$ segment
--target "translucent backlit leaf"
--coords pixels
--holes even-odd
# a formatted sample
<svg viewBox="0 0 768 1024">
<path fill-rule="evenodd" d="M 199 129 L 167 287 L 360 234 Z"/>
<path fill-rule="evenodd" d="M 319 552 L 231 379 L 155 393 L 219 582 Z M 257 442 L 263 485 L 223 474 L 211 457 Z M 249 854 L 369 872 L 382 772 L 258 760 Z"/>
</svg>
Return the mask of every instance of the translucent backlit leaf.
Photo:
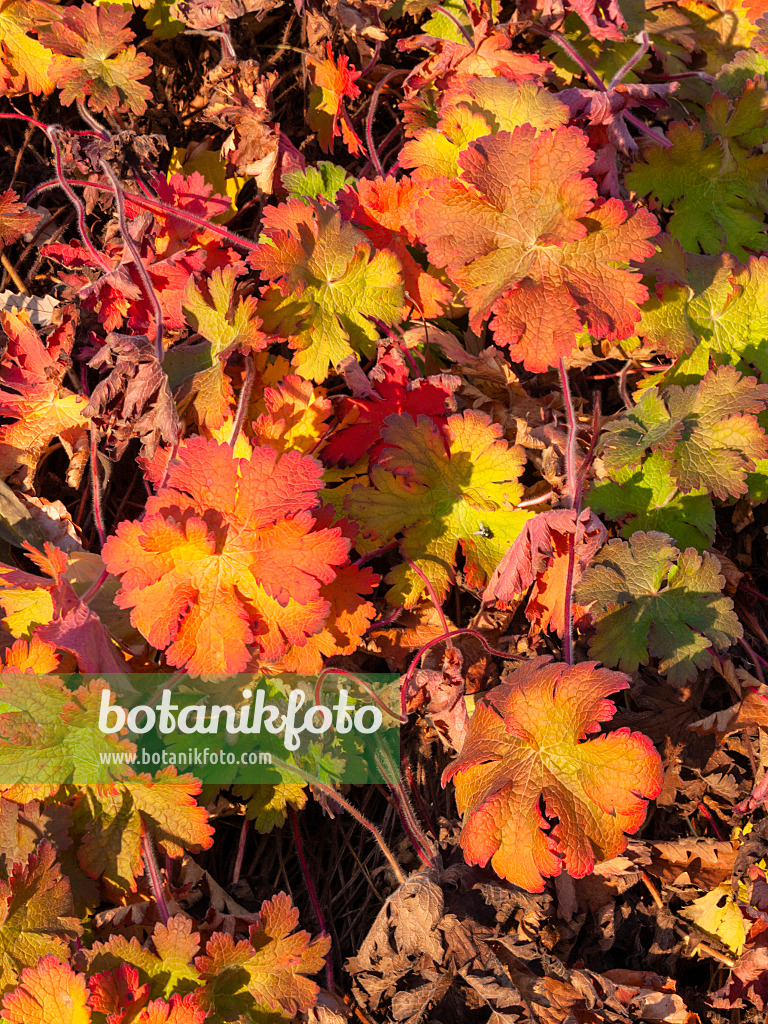
<svg viewBox="0 0 768 1024">
<path fill-rule="evenodd" d="M 565 870 L 573 877 L 583 877 L 593 869 L 596 861 L 615 857 L 627 844 L 625 833 L 634 833 L 644 822 L 647 801 L 659 794 L 663 776 L 660 759 L 647 736 L 624 729 L 592 739 L 585 739 L 613 716 L 616 708 L 607 696 L 630 685 L 627 677 L 587 662 L 572 666 L 550 663 L 548 658 L 537 658 L 511 673 L 476 706 L 463 749 L 443 775 L 443 783 L 454 780 L 458 808 L 463 817 L 461 841 L 468 863 L 491 864 L 497 873 L 530 892 L 542 892 L 546 878 Z"/>
</svg>

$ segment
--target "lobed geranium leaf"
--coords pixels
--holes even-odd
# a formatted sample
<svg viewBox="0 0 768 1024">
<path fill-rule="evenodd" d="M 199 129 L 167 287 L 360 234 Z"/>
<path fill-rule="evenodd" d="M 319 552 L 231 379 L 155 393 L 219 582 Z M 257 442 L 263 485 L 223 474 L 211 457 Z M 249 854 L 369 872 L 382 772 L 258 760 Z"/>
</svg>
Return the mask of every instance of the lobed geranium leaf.
<svg viewBox="0 0 768 1024">
<path fill-rule="evenodd" d="M 524 493 L 518 481 L 526 461 L 522 449 L 509 446 L 502 438 L 502 429 L 483 413 L 467 411 L 449 417 L 441 431 L 428 416 L 394 415 L 387 418 L 382 435 L 384 449 L 370 472 L 372 487 L 355 486 L 345 504 L 368 536 L 382 545 L 400 534 L 402 556 L 413 561 L 431 582 L 439 599 L 444 598 L 453 579 L 459 544 L 464 556 L 467 581 L 473 587 L 483 586 L 531 513 L 513 508 Z M 397 567 L 386 579 L 393 584 L 387 596 L 394 604 L 414 605 L 425 587 L 421 579 L 406 565 Z"/>
<path fill-rule="evenodd" d="M 128 27 L 132 13 L 114 5 L 98 8 L 89 3 L 79 7 L 65 7 L 60 20 L 40 34 L 40 40 L 56 55 L 51 66 L 51 76 L 60 92 L 60 102 L 66 107 L 75 102 L 86 103 L 95 112 L 109 111 L 113 113 L 130 111 L 138 115 L 143 114 L 152 95 L 150 88 L 140 81 L 152 70 L 152 59 L 129 44 L 135 35 Z"/>
<path fill-rule="evenodd" d="M 585 502 L 596 512 L 622 523 L 621 536 L 628 540 L 637 531 L 668 533 L 680 548 L 693 547 L 700 551 L 707 549 L 715 539 L 715 512 L 710 495 L 702 487 L 686 494 L 682 493 L 673 477 L 671 463 L 664 454 L 657 452 L 643 460 L 639 469 L 627 466 L 614 468 L 610 478 L 595 482 L 585 497 Z"/>
<path fill-rule="evenodd" d="M 209 849 L 213 841 L 213 829 L 208 823 L 208 816 L 204 808 L 198 805 L 196 798 L 201 788 L 199 781 L 190 775 L 178 775 L 174 767 L 160 770 L 154 777 L 145 774 L 135 775 L 135 781 L 107 786 L 90 786 L 82 790 L 75 809 L 75 825 L 82 837 L 78 852 L 78 860 L 84 871 L 92 878 L 102 877 L 118 889 L 135 891 L 137 878 L 143 873 L 142 848 L 142 834 L 146 829 L 169 857 L 181 857 L 185 851 Z"/>
<path fill-rule="evenodd" d="M 723 651 L 744 634 L 733 608 L 733 601 L 721 594 L 726 580 L 719 574 L 720 562 L 709 552 L 701 555 L 693 548 L 680 552 L 665 533 L 635 532 L 628 542 L 616 539 L 609 542 L 586 571 L 575 593 L 577 600 L 588 608 L 596 624 L 595 633 L 590 642 L 590 653 L 604 663 L 630 672 L 648 663 L 650 655 L 659 659 L 659 670 L 675 686 L 696 679 L 697 672 L 707 668 L 712 662 L 711 647 Z"/>
<path fill-rule="evenodd" d="M 616 200 L 597 201 L 595 181 L 583 176 L 594 159 L 585 135 L 575 127 L 539 131 L 526 125 L 473 142 L 458 158 L 463 174 L 459 180 L 437 180 L 417 209 L 417 224 L 432 263 L 446 268 L 449 277 L 463 289 L 472 328 L 477 331 L 488 317 L 497 344 L 509 346 L 509 357 L 535 371 L 545 370 L 573 351 L 578 336 L 586 325 L 595 338 L 628 338 L 640 316 L 638 305 L 648 296 L 635 271 L 626 267 L 630 260 L 641 261 L 655 252 L 649 241 L 659 230 L 655 219 L 647 210 L 635 209 Z"/>
<path fill-rule="evenodd" d="M 32 38 L 29 33 L 36 30 L 41 32 L 48 24 L 57 22 L 63 15 L 54 5 L 59 0 L 53 0 L 49 3 L 38 0 L 0 0 L 0 95 L 17 95 L 28 91 L 35 95 L 48 94 L 54 89 L 54 81 L 51 76 L 51 65 L 54 55 L 42 42 Z"/>
<path fill-rule="evenodd" d="M 350 224 L 343 222 L 337 211 L 316 201 L 306 204 L 295 198 L 286 203 L 266 210 L 263 227 L 266 239 L 248 261 L 275 285 L 266 289 L 259 311 L 265 330 L 289 339 L 296 352 L 294 360 L 298 373 L 305 378 L 320 380 L 345 357 L 354 352 L 373 354 L 378 333 L 371 320 L 377 319 L 388 325 L 395 322 L 404 302 L 400 262 L 391 252 L 376 252 L 364 234 Z"/>
<path fill-rule="evenodd" d="M 62 875 L 55 848 L 44 840 L 25 863 L 15 863 L 8 872 L 7 880 L 0 879 L 0 989 L 6 990 L 17 982 L 18 972 L 25 967 L 34 967 L 41 957 L 52 954 L 61 959 L 69 959 L 69 941 L 82 934 L 82 927 L 78 918 L 73 917 L 73 900 L 68 879 Z"/>
<path fill-rule="evenodd" d="M 733 367 L 726 366 L 708 372 L 699 383 L 683 388 L 676 386 L 648 389 L 634 407 L 607 427 L 602 443 L 604 460 L 608 469 L 637 468 L 647 450 L 664 453 L 672 477 L 685 494 L 704 488 L 719 498 L 743 494 L 747 490 L 746 473 L 755 469 L 756 462 L 768 456 L 768 438 L 755 417 L 768 405 L 768 385 L 758 385 L 754 377 L 743 378 Z"/>
<path fill-rule="evenodd" d="M 235 1020 L 237 1012 L 250 1014 L 252 1019 L 259 1019 L 261 1014 L 276 1014 L 279 1018 L 293 1018 L 298 1012 L 314 1006 L 319 987 L 305 976 L 317 973 L 323 967 L 331 938 L 323 936 L 312 939 L 306 931 L 296 932 L 298 913 L 285 893 L 279 893 L 261 905 L 258 923 L 250 928 L 249 940 L 235 941 L 231 935 L 219 932 L 209 939 L 204 956 L 196 957 L 195 965 L 207 987 L 204 1000 L 225 1020 Z"/>
<path fill-rule="evenodd" d="M 165 650 L 168 662 L 206 679 L 243 670 L 249 661 L 251 644 L 258 647 L 264 660 L 278 660 L 288 643 L 300 645 L 321 628 L 329 608 L 320 595 L 320 587 L 334 578 L 334 567 L 345 563 L 350 545 L 337 528 L 317 529 L 310 510 L 317 505 L 322 472 L 319 463 L 293 450 L 281 456 L 270 447 L 257 448 L 250 459 L 235 458 L 229 446 L 195 437 L 183 443 L 169 469 L 165 486 L 148 501 L 144 515 L 138 521 L 124 521 L 102 549 L 107 569 L 123 578 L 117 605 L 132 608 L 131 622 L 157 647 Z"/>
<path fill-rule="evenodd" d="M 746 250 L 764 249 L 766 245 L 764 226 L 765 212 L 768 208 L 768 189 L 764 186 L 768 167 L 768 155 L 750 152 L 753 148 L 761 147 L 768 133 L 765 111 L 766 87 L 757 80 L 748 82 L 735 104 L 718 92 L 707 107 L 706 131 L 699 125 L 677 122 L 670 126 L 667 136 L 670 147 L 645 146 L 642 158 L 626 176 L 627 186 L 642 195 L 651 194 L 664 205 L 673 204 L 673 214 L 669 222 L 669 231 L 688 252 L 720 253 L 725 248 L 738 259 L 746 259 Z"/>
<path fill-rule="evenodd" d="M 612 858 L 626 848 L 626 833 L 634 833 L 644 821 L 647 801 L 660 792 L 663 775 L 660 759 L 647 736 L 624 729 L 592 739 L 584 739 L 612 717 L 616 707 L 606 696 L 630 685 L 626 676 L 587 662 L 568 667 L 541 656 L 510 673 L 475 707 L 464 748 L 443 774 L 443 784 L 454 780 L 458 808 L 463 817 L 461 843 L 469 863 L 491 864 L 497 873 L 530 892 L 542 892 L 546 878 L 564 870 L 577 879 L 591 872 L 597 860 Z"/>
<path fill-rule="evenodd" d="M 89 1024 L 91 1017 L 87 1004 L 87 990 L 84 976 L 73 971 L 71 967 L 52 954 L 47 954 L 33 965 L 22 970 L 20 985 L 3 997 L 0 1021 L 6 1021 L 10 1024 L 64 1024 Z"/>
<path fill-rule="evenodd" d="M 335 60 L 329 41 L 326 59 L 320 60 L 310 57 L 308 63 L 311 86 L 307 119 L 310 126 L 317 134 L 319 143 L 324 153 L 333 152 L 335 137 L 341 136 L 346 147 L 354 156 L 364 150 L 362 143 L 351 124 L 344 103 L 345 99 L 356 99 L 360 94 L 359 87 L 355 84 L 361 73 L 349 66 L 349 59 L 345 54 Z"/>
</svg>

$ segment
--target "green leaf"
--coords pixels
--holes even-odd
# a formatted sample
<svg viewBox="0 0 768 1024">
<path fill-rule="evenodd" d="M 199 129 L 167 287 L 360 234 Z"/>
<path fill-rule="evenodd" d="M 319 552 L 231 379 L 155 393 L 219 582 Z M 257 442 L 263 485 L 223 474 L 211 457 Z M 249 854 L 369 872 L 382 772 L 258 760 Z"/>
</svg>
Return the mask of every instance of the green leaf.
<svg viewBox="0 0 768 1024">
<path fill-rule="evenodd" d="M 585 498 L 585 503 L 596 512 L 623 523 L 621 534 L 626 540 L 638 531 L 659 531 L 671 535 L 681 548 L 693 547 L 702 552 L 712 544 L 715 534 L 715 515 L 711 497 L 702 488 L 686 495 L 681 493 L 672 476 L 670 463 L 664 455 L 657 453 L 647 458 L 637 470 L 625 467 L 615 470 L 611 479 L 596 482 Z"/>
<path fill-rule="evenodd" d="M 756 462 L 768 456 L 768 439 L 754 414 L 762 411 L 768 402 L 768 385 L 758 385 L 753 377 L 743 378 L 733 367 L 725 366 L 708 372 L 699 383 L 682 388 L 677 385 L 647 390 L 634 408 L 608 426 L 602 441 L 603 458 L 609 471 L 638 467 L 647 449 L 663 452 L 669 460 L 671 476 L 683 493 L 705 489 L 721 499 L 746 493 L 746 471 L 754 471 Z"/>
<path fill-rule="evenodd" d="M 315 199 L 322 197 L 331 202 L 335 201 L 337 193 L 349 185 L 353 184 L 356 179 L 346 173 L 343 168 L 329 161 L 320 161 L 314 166 L 309 166 L 303 171 L 293 171 L 283 174 L 281 182 L 291 197 L 301 199 Z"/>
<path fill-rule="evenodd" d="M 580 605 L 588 606 L 597 627 L 590 643 L 590 654 L 606 665 L 630 672 L 649 662 L 649 655 L 660 659 L 659 670 L 675 686 L 695 679 L 698 671 L 709 667 L 712 659 L 710 645 L 723 651 L 744 634 L 733 608 L 732 601 L 721 594 L 725 581 L 719 573 L 720 563 L 713 554 L 700 555 L 693 547 L 681 553 L 667 534 L 637 532 L 627 542 L 617 539 L 610 541 L 601 551 L 576 588 L 575 596 Z"/>
<path fill-rule="evenodd" d="M 325 378 L 329 370 L 354 351 L 373 356 L 379 332 L 372 320 L 377 319 L 389 325 L 397 321 L 403 305 L 403 289 L 400 262 L 392 252 L 374 249 L 364 233 L 342 220 L 338 211 L 316 200 L 307 206 L 298 199 L 290 199 L 287 203 L 265 210 L 264 231 L 266 239 L 248 259 L 274 285 L 266 289 L 259 310 L 265 331 L 288 339 L 295 350 L 294 363 L 301 377 L 319 381 Z"/>
<path fill-rule="evenodd" d="M 725 248 L 738 259 L 747 260 L 746 250 L 765 250 L 768 244 L 764 228 L 765 213 L 768 208 L 768 153 L 751 154 L 753 148 L 762 146 L 767 134 L 765 112 L 765 83 L 748 82 L 735 104 L 718 92 L 707 107 L 706 128 L 684 122 L 674 122 L 666 133 L 670 147 L 645 146 L 642 158 L 626 176 L 626 186 L 642 195 L 651 195 L 662 204 L 674 209 L 667 229 L 688 252 L 721 253 Z"/>
<path fill-rule="evenodd" d="M 382 437 L 387 446 L 371 472 L 373 487 L 355 486 L 347 500 L 347 507 L 377 546 L 402 534 L 402 556 L 413 561 L 431 582 L 439 599 L 444 598 L 453 579 L 458 546 L 463 550 L 465 576 L 470 586 L 483 587 L 532 512 L 512 507 L 522 498 L 522 486 L 517 482 L 526 460 L 521 448 L 507 446 L 500 426 L 491 422 L 489 415 L 474 410 L 450 416 L 442 434 L 428 416 L 393 415 L 387 418 Z M 405 564 L 392 571 L 386 580 L 393 585 L 387 596 L 395 604 L 413 605 L 424 589 L 424 582 Z"/>
</svg>

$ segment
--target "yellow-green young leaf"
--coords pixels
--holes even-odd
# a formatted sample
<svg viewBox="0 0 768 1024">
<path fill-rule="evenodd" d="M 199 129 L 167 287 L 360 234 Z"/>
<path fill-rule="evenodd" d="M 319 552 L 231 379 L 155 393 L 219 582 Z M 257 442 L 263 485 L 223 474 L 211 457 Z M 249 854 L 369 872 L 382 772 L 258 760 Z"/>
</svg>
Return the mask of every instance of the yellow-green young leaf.
<svg viewBox="0 0 768 1024">
<path fill-rule="evenodd" d="M 627 539 L 639 531 L 655 531 L 669 534 L 681 548 L 694 547 L 700 551 L 707 549 L 715 539 L 715 513 L 710 495 L 703 488 L 683 495 L 672 477 L 670 461 L 662 453 L 654 453 L 643 461 L 639 469 L 625 466 L 614 468 L 609 479 L 597 481 L 585 496 L 584 503 L 597 513 L 622 522 L 621 536 Z"/>
<path fill-rule="evenodd" d="M 5 991 L 16 983 L 19 971 L 24 967 L 33 967 L 43 955 L 54 954 L 62 959 L 69 957 L 69 942 L 82 933 L 82 926 L 77 918 L 72 917 L 73 905 L 69 882 L 61 873 L 56 858 L 56 850 L 47 842 L 42 842 L 35 854 L 30 855 L 26 863 L 14 865 L 6 880 L 0 880 L 0 988 Z"/>
<path fill-rule="evenodd" d="M 372 487 L 356 486 L 344 503 L 370 539 L 382 545 L 400 535 L 402 556 L 414 562 L 431 582 L 441 601 L 452 584 L 459 544 L 464 554 L 466 579 L 470 586 L 482 588 L 532 512 L 514 509 L 524 490 L 518 481 L 526 461 L 521 447 L 507 445 L 501 428 L 483 412 L 467 411 L 449 417 L 442 430 L 427 416 L 394 415 L 387 418 L 382 434 L 385 450 L 371 470 Z M 395 568 L 386 579 L 393 585 L 387 596 L 395 604 L 414 605 L 425 588 L 422 579 L 405 564 Z"/>
<path fill-rule="evenodd" d="M 636 406 L 608 426 L 602 441 L 602 453 L 607 469 L 637 468 L 647 450 L 663 452 L 668 461 L 670 474 L 684 494 L 702 488 L 721 498 L 746 493 L 746 472 L 755 469 L 756 462 L 768 456 L 768 440 L 755 415 L 763 410 L 768 402 L 768 385 L 758 385 L 754 377 L 743 377 L 731 366 L 709 371 L 699 383 L 687 387 L 671 386 L 646 390 Z"/>
<path fill-rule="evenodd" d="M 531 82 L 514 83 L 502 77 L 492 78 L 470 78 L 455 89 L 443 94 L 444 98 L 437 127 L 420 129 L 403 147 L 400 157 L 401 166 L 414 169 L 413 178 L 420 180 L 443 176 L 451 178 L 459 177 L 463 171 L 458 162 L 458 155 L 478 138 L 501 131 L 510 131 L 525 123 L 537 129 L 558 127 L 568 122 L 568 108 L 547 90 Z"/>
<path fill-rule="evenodd" d="M 733 897 L 731 880 L 724 882 L 679 911 L 680 915 L 694 923 L 702 931 L 717 938 L 736 956 L 740 955 L 745 943 L 747 931 L 743 914 Z"/>
<path fill-rule="evenodd" d="M 236 296 L 236 271 L 230 267 L 214 270 L 207 280 L 207 295 L 191 278 L 185 291 L 182 306 L 192 329 L 212 344 L 212 355 L 218 358 L 223 357 L 236 347 L 249 351 L 259 351 L 267 345 L 269 337 L 260 330 L 261 322 L 257 314 L 257 301 L 252 297 Z"/>
<path fill-rule="evenodd" d="M 672 205 L 673 212 L 668 228 L 688 252 L 720 253 L 725 249 L 741 260 L 748 258 L 745 250 L 766 249 L 764 222 L 768 204 L 768 189 L 765 184 L 768 171 L 768 155 L 751 151 L 762 146 L 767 132 L 765 113 L 765 83 L 756 79 L 745 86 L 744 92 L 734 106 L 723 94 L 717 94 L 708 106 L 706 128 L 682 122 L 671 124 L 667 136 L 670 147 L 648 146 L 644 148 L 643 157 L 626 176 L 626 185 L 642 195 L 650 194 L 663 205 Z"/>
<path fill-rule="evenodd" d="M 263 835 L 286 822 L 289 807 L 300 810 L 307 804 L 306 784 L 282 782 L 274 784 L 261 784 L 250 786 L 236 786 L 233 791 L 236 796 L 249 798 L 246 811 L 247 817 L 254 822 L 254 827 Z"/>
<path fill-rule="evenodd" d="M 128 940 L 122 935 L 111 935 L 107 942 L 96 942 L 87 954 L 89 974 L 118 969 L 121 964 L 130 964 L 138 970 L 141 984 L 149 984 L 152 997 L 168 999 L 174 993 L 182 995 L 199 987 L 198 974 L 192 962 L 200 946 L 199 936 L 192 930 L 192 920 L 184 915 L 177 915 L 170 918 L 167 925 L 156 923 L 150 942 L 143 947 L 135 937 Z"/>
<path fill-rule="evenodd" d="M 118 889 L 135 891 L 137 877 L 143 873 L 141 845 L 142 828 L 146 828 L 166 854 L 172 857 L 181 857 L 185 852 L 199 852 L 210 847 L 213 841 L 213 830 L 207 823 L 207 813 L 203 807 L 198 806 L 196 796 L 200 791 L 200 782 L 189 775 L 177 776 L 175 767 L 159 771 L 153 780 L 149 775 L 139 775 L 136 782 L 111 786 L 87 787 L 81 791 L 75 814 L 75 826 L 83 833 L 77 859 L 88 875 L 95 878 L 101 876 Z"/>
<path fill-rule="evenodd" d="M 258 310 L 265 331 L 287 338 L 295 351 L 294 362 L 301 377 L 321 381 L 344 358 L 354 352 L 373 356 L 379 332 L 371 319 L 376 319 L 388 325 L 396 322 L 403 305 L 403 290 L 400 261 L 390 251 L 375 251 L 363 232 L 342 220 L 338 211 L 320 202 L 290 199 L 285 204 L 265 209 L 263 228 L 266 239 L 248 261 L 274 284 L 266 289 Z"/>
<path fill-rule="evenodd" d="M 768 258 L 751 257 L 744 267 L 726 252 L 713 257 L 684 254 L 679 244 L 667 237 L 660 241 L 660 252 L 644 268 L 654 286 L 650 288 L 651 296 L 644 305 L 638 331 L 648 345 L 661 348 L 676 357 L 692 353 L 700 346 L 736 365 L 742 357 L 747 364 L 754 364 L 764 373 L 768 367 L 768 357 L 765 353 L 768 336 Z"/>
<path fill-rule="evenodd" d="M 311 939 L 306 931 L 295 932 L 299 919 L 298 911 L 285 893 L 278 893 L 270 900 L 263 903 L 259 913 L 259 923 L 250 928 L 249 940 L 235 941 L 230 934 L 215 932 L 208 941 L 205 956 L 196 957 L 195 965 L 207 987 L 203 996 L 204 1004 L 215 1010 L 217 1018 L 225 1021 L 293 1019 L 299 1011 L 304 1011 L 315 1005 L 319 989 L 307 976 L 322 970 L 331 940 L 326 935 Z"/>
<path fill-rule="evenodd" d="M 615 705 L 606 697 L 629 686 L 627 677 L 587 661 L 570 667 L 540 656 L 506 675 L 502 684 L 491 690 L 475 709 L 461 753 L 443 774 L 443 785 L 454 780 L 458 807 L 463 816 L 461 843 L 469 863 L 485 865 L 490 861 L 496 873 L 530 892 L 543 892 L 545 877 L 558 875 L 562 869 L 578 879 L 591 872 L 597 859 L 613 858 L 626 847 L 625 833 L 635 833 L 644 821 L 647 801 L 660 792 L 664 773 L 659 756 L 647 736 L 624 729 L 586 740 L 614 715 Z"/>
<path fill-rule="evenodd" d="M 744 634 L 733 608 L 733 602 L 722 594 L 724 583 L 717 558 L 707 553 L 701 555 L 692 547 L 680 553 L 666 534 L 637 532 L 626 542 L 617 539 L 609 542 L 586 571 L 575 592 L 576 600 L 588 609 L 597 626 L 590 643 L 590 654 L 606 665 L 630 672 L 648 663 L 650 655 L 659 659 L 659 669 L 674 686 L 695 679 L 698 671 L 710 666 L 712 658 L 709 648 L 725 649 Z"/>
</svg>

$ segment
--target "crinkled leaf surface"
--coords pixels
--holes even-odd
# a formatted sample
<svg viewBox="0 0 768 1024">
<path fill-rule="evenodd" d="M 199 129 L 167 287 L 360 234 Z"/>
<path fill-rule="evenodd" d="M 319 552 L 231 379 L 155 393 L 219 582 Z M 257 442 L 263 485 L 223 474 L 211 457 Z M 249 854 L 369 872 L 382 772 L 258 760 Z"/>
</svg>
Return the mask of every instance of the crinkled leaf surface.
<svg viewBox="0 0 768 1024">
<path fill-rule="evenodd" d="M 644 160 L 637 163 L 626 177 L 627 186 L 642 195 L 651 194 L 662 204 L 674 206 L 668 229 L 688 252 L 720 253 L 725 249 L 738 259 L 747 259 L 746 250 L 761 250 L 766 248 L 764 220 L 768 202 L 768 190 L 765 183 L 768 172 L 768 154 L 752 153 L 753 147 L 761 147 L 767 134 L 765 110 L 765 83 L 758 87 L 757 80 L 748 83 L 734 107 L 718 92 L 708 106 L 707 132 L 701 126 L 679 121 L 670 126 L 667 136 L 670 147 L 651 146 L 644 149 Z"/>
<path fill-rule="evenodd" d="M 65 107 L 75 102 L 87 103 L 94 112 L 102 111 L 144 113 L 152 93 L 140 80 L 148 75 L 152 67 L 152 59 L 129 44 L 135 34 L 127 27 L 131 19 L 131 11 L 125 11 L 115 5 L 99 8 L 87 4 L 82 7 L 67 7 L 62 10 L 62 19 L 51 28 L 39 34 L 41 41 L 57 55 L 52 62 L 50 74 L 60 92 L 60 101 Z"/>
<path fill-rule="evenodd" d="M 350 224 L 343 222 L 339 213 L 317 201 L 305 205 L 301 200 L 292 199 L 280 206 L 266 208 L 263 227 L 267 240 L 249 258 L 251 264 L 276 285 L 266 289 L 259 310 L 264 330 L 288 338 L 296 353 L 293 360 L 301 377 L 323 380 L 330 368 L 355 351 L 372 355 L 378 332 L 371 319 L 378 319 L 388 325 L 395 322 L 403 304 L 403 292 L 400 263 L 393 253 L 385 251 L 375 252 L 365 235 Z"/>
<path fill-rule="evenodd" d="M 73 916 L 73 904 L 69 881 L 62 875 L 55 848 L 49 842 L 43 842 L 25 863 L 15 863 L 6 880 L 0 880 L 0 987 L 6 989 L 17 981 L 17 972 L 24 967 L 34 967 L 42 956 L 53 954 L 62 959 L 69 959 L 69 941 L 82 933 L 80 921 Z"/>
<path fill-rule="evenodd" d="M 32 966 L 25 968 L 22 972 L 20 985 L 3 998 L 0 1020 L 15 1024 L 88 1024 L 92 1017 L 87 1004 L 87 990 L 84 976 L 73 971 L 71 967 L 52 954 L 47 954 Z"/>
<path fill-rule="evenodd" d="M 317 505 L 322 469 L 316 461 L 293 451 L 281 456 L 271 447 L 258 447 L 250 459 L 235 458 L 228 446 L 198 437 L 184 442 L 169 470 L 166 485 L 148 501 L 142 519 L 122 522 L 101 552 L 108 570 L 122 577 L 122 588 L 116 599 L 120 607 L 133 607 L 132 622 L 157 648 L 165 649 L 169 664 L 185 667 L 192 675 L 208 678 L 243 670 L 249 659 L 249 645 L 256 644 L 267 661 L 280 657 L 288 643 L 300 645 L 321 628 L 329 607 L 320 595 L 320 587 L 334 578 L 334 567 L 344 563 L 350 545 L 337 528 L 316 529 L 310 510 Z"/>
<path fill-rule="evenodd" d="M 621 536 L 627 539 L 638 531 L 654 531 L 669 534 L 680 548 L 694 547 L 701 552 L 712 545 L 715 535 L 715 512 L 710 495 L 702 488 L 683 495 L 673 478 L 671 464 L 665 455 L 657 452 L 644 459 L 639 469 L 624 467 L 616 468 L 609 479 L 597 481 L 585 497 L 586 503 L 597 513 L 622 523 Z"/>
<path fill-rule="evenodd" d="M 464 175 L 458 180 L 438 180 L 418 206 L 417 223 L 432 263 L 446 269 L 449 277 L 462 288 L 474 331 L 490 316 L 495 343 L 509 346 L 510 358 L 537 372 L 548 368 L 573 350 L 577 336 L 586 325 L 594 337 L 619 339 L 629 337 L 640 315 L 638 306 L 648 295 L 636 272 L 626 267 L 629 260 L 641 261 L 655 251 L 648 240 L 658 232 L 656 220 L 648 211 L 631 207 L 615 199 L 597 202 L 595 181 L 583 176 L 594 159 L 584 134 L 575 128 L 539 131 L 527 125 L 473 142 L 458 159 Z"/>
<path fill-rule="evenodd" d="M 349 59 L 345 54 L 334 60 L 331 43 L 327 43 L 327 58 L 320 60 L 310 57 L 308 63 L 311 86 L 307 119 L 310 126 L 317 134 L 319 143 L 324 152 L 332 152 L 335 138 L 341 135 L 346 146 L 353 155 L 362 151 L 362 144 L 346 114 L 344 99 L 356 99 L 360 94 L 360 88 L 355 84 L 361 73 L 349 66 Z"/>
<path fill-rule="evenodd" d="M 542 892 L 546 878 L 565 870 L 573 877 L 582 877 L 592 870 L 596 861 L 616 856 L 626 847 L 626 833 L 636 832 L 644 821 L 647 801 L 660 792 L 663 774 L 660 759 L 647 736 L 624 729 L 592 739 L 585 739 L 613 716 L 616 708 L 607 696 L 630 685 L 627 677 L 589 662 L 568 666 L 537 657 L 509 675 L 476 706 L 463 749 L 443 775 L 443 783 L 454 780 L 458 807 L 463 816 L 461 843 L 469 863 L 491 864 L 497 873 L 530 892 Z"/>
<path fill-rule="evenodd" d="M 636 468 L 647 450 L 663 452 L 667 458 L 671 476 L 684 494 L 703 488 L 720 498 L 746 493 L 746 472 L 755 469 L 756 462 L 768 456 L 768 440 L 755 415 L 763 410 L 768 402 L 768 385 L 758 385 L 754 377 L 743 377 L 732 367 L 726 366 L 707 372 L 700 382 L 684 388 L 674 386 L 648 389 L 634 408 L 608 426 L 603 439 L 603 456 L 608 469 Z"/>
<path fill-rule="evenodd" d="M 190 775 L 178 775 L 174 767 L 160 770 L 154 777 L 144 774 L 136 776 L 134 782 L 109 786 L 89 787 L 83 790 L 75 812 L 76 823 L 82 834 L 82 840 L 77 852 L 79 862 L 86 873 L 93 878 L 103 877 L 118 889 L 135 891 L 137 878 L 143 873 L 142 844 L 142 830 L 147 829 L 168 856 L 181 857 L 185 851 L 209 849 L 213 841 L 213 831 L 204 808 L 198 805 L 196 798 L 201 789 L 199 781 Z"/>
<path fill-rule="evenodd" d="M 312 939 L 306 931 L 295 931 L 299 920 L 298 911 L 285 893 L 279 893 L 261 905 L 259 923 L 251 927 L 249 939 L 235 942 L 231 936 L 221 932 L 214 934 L 207 944 L 206 955 L 196 958 L 195 965 L 201 976 L 208 984 L 206 995 L 209 1002 L 227 1020 L 226 1014 L 234 1009 L 244 1010 L 245 1005 L 256 1020 L 264 1010 L 290 1018 L 314 1005 L 318 991 L 317 985 L 305 976 L 317 973 L 323 967 L 330 944 L 330 937 L 323 936 Z"/>
<path fill-rule="evenodd" d="M 57 21 L 61 16 L 57 8 L 41 0 L 1 0 L 0 5 L 0 94 L 16 95 L 28 91 L 36 95 L 52 93 L 54 86 L 50 71 L 53 54 L 48 48 L 28 34 L 31 30 L 42 28 L 48 23 Z"/>
<path fill-rule="evenodd" d="M 502 438 L 502 429 L 484 413 L 468 411 L 449 417 L 442 431 L 426 416 L 395 415 L 386 420 L 382 436 L 385 446 L 377 464 L 371 468 L 372 487 L 355 487 L 347 500 L 347 507 L 366 532 L 380 545 L 401 534 L 402 556 L 415 562 L 432 584 L 439 598 L 444 598 L 453 579 L 459 543 L 464 554 L 466 577 L 471 586 L 483 586 L 531 513 L 513 507 L 523 497 L 519 480 L 525 461 L 522 449 L 509 446 Z M 387 579 L 393 584 L 388 596 L 395 603 L 413 605 L 423 590 L 423 582 L 405 565 L 394 570 Z"/>
<path fill-rule="evenodd" d="M 659 659 L 659 669 L 674 686 L 696 679 L 697 672 L 710 666 L 712 660 L 711 647 L 723 651 L 744 634 L 733 608 L 733 602 L 722 594 L 724 583 L 718 559 L 709 553 L 700 554 L 693 548 L 680 552 L 665 533 L 637 532 L 627 542 L 617 539 L 610 541 L 597 556 L 576 590 L 576 598 L 583 605 L 588 606 L 596 623 L 596 631 L 590 642 L 590 653 L 604 663 L 630 672 L 648 663 L 650 655 Z"/>
</svg>

